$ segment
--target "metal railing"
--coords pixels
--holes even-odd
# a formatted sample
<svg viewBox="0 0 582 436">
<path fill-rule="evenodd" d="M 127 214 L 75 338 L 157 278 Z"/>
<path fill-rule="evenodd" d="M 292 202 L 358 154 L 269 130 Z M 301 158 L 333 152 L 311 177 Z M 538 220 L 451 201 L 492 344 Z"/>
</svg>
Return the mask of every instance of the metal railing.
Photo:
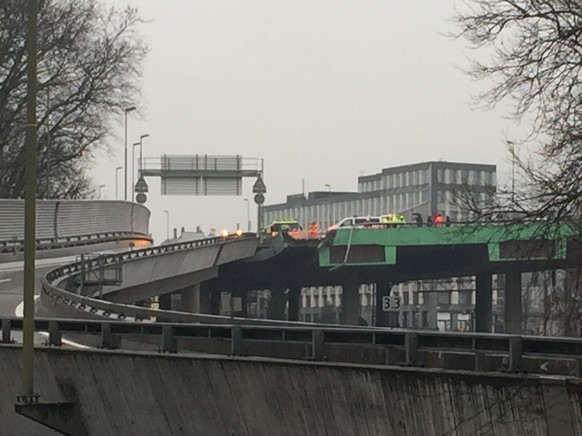
<svg viewBox="0 0 582 436">
<path fill-rule="evenodd" d="M 141 240 L 151 242 L 152 240 L 151 236 L 136 232 L 121 231 L 123 232 L 103 232 L 94 234 L 71 236 L 56 238 L 35 239 L 36 250 L 49 250 L 61 248 L 67 248 L 102 243 L 129 240 Z M 0 240 L 0 254 L 5 253 L 11 253 L 16 254 L 24 251 L 24 239 L 14 239 L 10 240 Z"/>
<path fill-rule="evenodd" d="M 54 282 L 89 271 L 110 266 L 115 266 L 130 261 L 203 247 L 226 243 L 237 240 L 255 238 L 255 233 L 244 233 L 240 235 L 231 235 L 224 237 L 215 237 L 146 248 L 99 256 L 85 259 L 53 269 L 41 278 L 42 290 L 43 295 L 80 312 L 84 312 L 90 315 L 121 320 L 131 320 L 135 321 L 148 320 L 154 317 L 166 317 L 178 322 L 224 322 L 228 317 L 146 308 L 128 304 L 116 303 L 76 294 L 55 286 Z M 243 318 L 239 322 L 246 322 Z M 269 320 L 264 323 L 269 324 Z"/>
<path fill-rule="evenodd" d="M 117 322 L 110 322 L 64 319 L 35 319 L 35 331 L 48 331 L 48 345 L 61 346 L 63 334 L 91 337 L 97 347 L 108 349 L 123 348 L 123 339 L 132 340 L 138 337 L 163 352 L 193 351 L 232 355 L 249 355 L 288 359 L 301 359 L 332 362 L 428 367 L 482 371 L 527 372 L 582 377 L 582 339 L 507 335 L 497 334 L 420 331 L 396 329 L 365 329 L 282 326 L 277 326 Z M 22 329 L 22 318 L 3 317 L 1 343 L 12 343 L 11 331 Z"/>
</svg>

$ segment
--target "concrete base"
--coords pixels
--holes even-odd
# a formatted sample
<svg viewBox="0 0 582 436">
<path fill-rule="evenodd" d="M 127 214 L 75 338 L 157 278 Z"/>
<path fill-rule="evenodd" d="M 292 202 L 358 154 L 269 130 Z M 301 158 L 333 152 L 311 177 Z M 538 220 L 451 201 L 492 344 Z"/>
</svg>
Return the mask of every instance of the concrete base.
<svg viewBox="0 0 582 436">
<path fill-rule="evenodd" d="M 70 402 L 63 402 L 61 403 L 15 404 L 15 412 L 56 431 L 64 435 L 75 436 L 85 436 L 89 434 L 83 423 L 78 405 Z"/>
</svg>

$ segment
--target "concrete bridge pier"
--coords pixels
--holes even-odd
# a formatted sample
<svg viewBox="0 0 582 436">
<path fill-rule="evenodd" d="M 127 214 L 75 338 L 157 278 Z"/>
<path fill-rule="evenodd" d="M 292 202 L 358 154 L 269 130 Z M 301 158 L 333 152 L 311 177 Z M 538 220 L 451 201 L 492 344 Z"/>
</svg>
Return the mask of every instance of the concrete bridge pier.
<svg viewBox="0 0 582 436">
<path fill-rule="evenodd" d="M 504 310 L 505 333 L 516 334 L 522 334 L 522 281 L 521 272 L 516 271 L 505 274 L 505 287 Z"/>
<path fill-rule="evenodd" d="M 300 311 L 301 288 L 297 286 L 293 286 L 288 289 L 288 321 L 299 321 Z"/>
<path fill-rule="evenodd" d="M 171 297 L 171 293 L 167 293 L 167 294 L 160 295 L 158 298 L 159 308 L 161 310 L 170 310 L 172 309 L 171 304 L 172 299 Z"/>
<path fill-rule="evenodd" d="M 360 316 L 360 307 L 359 282 L 354 280 L 348 280 L 342 284 L 341 309 L 340 324 L 354 325 L 358 325 Z"/>
<path fill-rule="evenodd" d="M 397 310 L 383 311 L 383 296 L 390 296 L 393 285 L 389 282 L 377 282 L 376 285 L 375 317 L 375 326 L 390 327 L 399 327 L 399 322 L 398 317 L 399 313 Z"/>
<path fill-rule="evenodd" d="M 195 313 L 202 313 L 206 314 L 210 312 L 210 297 L 209 292 L 205 290 L 201 284 L 195 284 L 180 291 L 181 301 L 181 310 L 186 312 Z"/>
<path fill-rule="evenodd" d="M 268 319 L 286 320 L 285 310 L 286 312 L 287 301 L 286 288 L 273 288 L 269 290 L 270 295 L 268 301 L 267 309 Z"/>
<path fill-rule="evenodd" d="M 475 331 L 479 332 L 492 333 L 492 276 L 490 272 L 483 272 L 476 275 L 476 294 L 475 317 Z"/>
<path fill-rule="evenodd" d="M 215 315 L 219 315 L 220 313 L 221 297 L 221 291 L 216 290 L 214 289 L 210 289 L 209 291 L 208 289 L 209 301 L 209 313 Z"/>
</svg>

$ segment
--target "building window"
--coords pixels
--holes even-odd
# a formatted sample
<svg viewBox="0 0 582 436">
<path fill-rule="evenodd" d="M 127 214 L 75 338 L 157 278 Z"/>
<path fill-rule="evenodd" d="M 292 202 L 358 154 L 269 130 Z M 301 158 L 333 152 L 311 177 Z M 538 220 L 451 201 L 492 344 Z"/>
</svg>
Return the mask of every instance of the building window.
<svg viewBox="0 0 582 436">
<path fill-rule="evenodd" d="M 311 296 L 312 295 L 308 294 L 306 296 L 306 306 L 304 307 L 310 308 L 311 306 Z"/>
<path fill-rule="evenodd" d="M 472 291 L 459 291 L 458 294 L 459 304 L 464 305 L 470 305 L 472 301 Z"/>
<path fill-rule="evenodd" d="M 437 172 L 437 182 L 440 183 L 444 183 L 444 169 L 438 169 Z"/>
<path fill-rule="evenodd" d="M 402 295 L 403 297 L 403 303 L 404 305 L 408 305 L 410 303 L 409 300 L 409 292 L 404 291 Z"/>
<path fill-rule="evenodd" d="M 403 311 L 405 312 L 402 312 L 402 326 L 403 328 L 407 328 L 409 324 L 408 321 L 409 315 L 407 311 Z"/>
<path fill-rule="evenodd" d="M 450 304 L 450 292 L 440 291 L 442 292 L 437 292 L 437 304 Z"/>
<path fill-rule="evenodd" d="M 428 328 L 429 326 L 429 320 L 428 316 L 429 312 L 427 311 L 422 311 L 422 323 L 421 327 L 424 328 Z"/>
</svg>

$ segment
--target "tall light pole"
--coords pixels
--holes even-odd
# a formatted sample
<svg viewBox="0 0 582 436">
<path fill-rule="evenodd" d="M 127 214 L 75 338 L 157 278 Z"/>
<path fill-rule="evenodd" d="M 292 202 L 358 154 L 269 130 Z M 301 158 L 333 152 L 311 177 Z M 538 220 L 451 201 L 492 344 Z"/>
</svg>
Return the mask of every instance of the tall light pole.
<svg viewBox="0 0 582 436">
<path fill-rule="evenodd" d="M 118 175 L 120 170 L 124 168 L 122 166 L 118 166 L 117 168 L 116 166 L 115 181 L 115 199 L 118 200 L 118 179 L 119 175 Z"/>
<path fill-rule="evenodd" d="M 23 295 L 24 310 L 23 317 L 22 378 L 22 396 L 30 402 L 34 397 L 34 292 L 35 288 L 36 212 L 37 177 L 36 169 L 37 161 L 37 119 L 36 115 L 37 81 L 37 23 L 38 5 L 37 0 L 28 0 L 27 7 L 27 39 L 26 43 L 27 59 L 26 125 L 25 150 L 25 223 Z"/>
<path fill-rule="evenodd" d="M 140 136 L 140 140 L 139 144 L 140 144 L 139 164 L 139 168 L 141 171 L 143 163 L 142 158 L 143 160 L 142 151 L 142 145 L 143 139 L 147 138 L 151 135 L 147 134 L 144 134 Z"/>
<path fill-rule="evenodd" d="M 329 212 L 328 217 L 329 215 L 329 220 L 327 226 L 331 226 L 333 224 L 332 219 L 332 215 L 331 204 L 329 203 L 327 203 L 327 207 L 329 208 Z M 331 193 L 331 185 L 329 184 L 324 184 L 324 186 L 328 188 L 328 193 Z"/>
<path fill-rule="evenodd" d="M 46 198 L 49 199 L 50 197 L 50 145 L 51 140 L 50 121 L 50 109 L 51 105 L 50 98 L 50 87 L 47 87 L 47 113 L 46 118 L 47 122 L 46 129 L 47 138 L 46 153 Z"/>
<path fill-rule="evenodd" d="M 135 150 L 136 146 L 140 146 L 142 142 L 138 142 L 133 144 L 132 149 L 132 181 L 131 185 L 132 197 L 132 202 L 135 201 Z"/>
<path fill-rule="evenodd" d="M 99 185 L 98 194 L 98 198 L 101 199 L 101 192 L 102 188 L 103 188 L 107 185 L 103 184 L 101 185 Z"/>
<path fill-rule="evenodd" d="M 136 110 L 136 106 L 132 106 L 124 109 L 125 121 L 125 135 L 124 148 L 125 154 L 124 161 L 125 165 L 124 178 L 124 199 L 127 200 L 127 185 L 128 173 L 127 175 L 128 167 L 128 148 L 127 150 L 128 129 L 127 116 L 129 112 Z"/>
<path fill-rule="evenodd" d="M 512 171 L 511 169 L 511 199 L 512 207 L 515 207 L 515 145 L 513 141 L 508 141 L 508 143 L 511 147 Z"/>
<path fill-rule="evenodd" d="M 250 212 L 250 203 L 248 198 L 244 198 L 245 203 L 246 201 L 247 209 L 247 231 L 249 232 L 251 231 Z"/>
<path fill-rule="evenodd" d="M 169 227 L 170 229 L 169 222 L 169 217 L 170 215 L 169 210 L 164 210 L 164 213 L 166 213 L 167 231 L 167 236 L 166 240 L 169 240 Z"/>
</svg>

